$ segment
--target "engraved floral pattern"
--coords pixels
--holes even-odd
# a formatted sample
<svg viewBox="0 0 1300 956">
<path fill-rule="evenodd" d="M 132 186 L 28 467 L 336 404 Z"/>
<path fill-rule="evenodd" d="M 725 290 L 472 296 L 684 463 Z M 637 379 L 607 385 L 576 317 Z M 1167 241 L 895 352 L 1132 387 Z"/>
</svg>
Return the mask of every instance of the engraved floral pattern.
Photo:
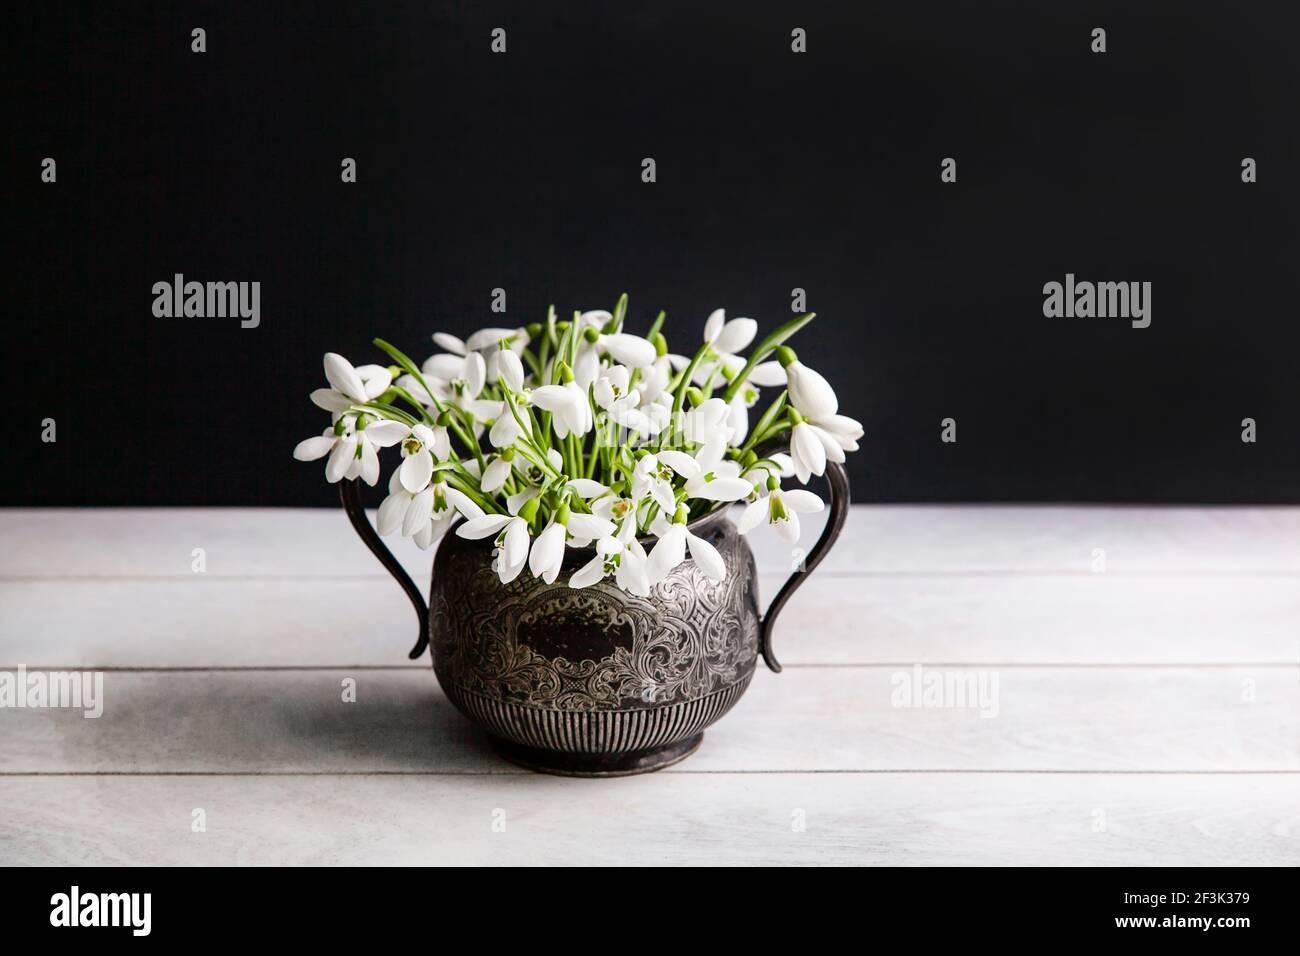
<svg viewBox="0 0 1300 956">
<path fill-rule="evenodd" d="M 721 518 L 710 530 L 729 568 L 724 582 L 711 581 L 692 561 L 680 565 L 645 598 L 634 596 L 606 582 L 581 590 L 567 588 L 564 575 L 552 586 L 526 575 L 503 585 L 490 566 L 490 550 L 480 545 L 444 543 L 435 564 L 430 605 L 430 633 L 439 680 L 493 698 L 555 710 L 580 711 L 644 709 L 703 697 L 750 675 L 757 655 L 758 612 L 754 563 L 749 549 L 728 521 Z M 548 652 L 570 644 L 587 647 L 588 654 Z M 535 635 L 532 647 L 520 635 Z"/>
</svg>

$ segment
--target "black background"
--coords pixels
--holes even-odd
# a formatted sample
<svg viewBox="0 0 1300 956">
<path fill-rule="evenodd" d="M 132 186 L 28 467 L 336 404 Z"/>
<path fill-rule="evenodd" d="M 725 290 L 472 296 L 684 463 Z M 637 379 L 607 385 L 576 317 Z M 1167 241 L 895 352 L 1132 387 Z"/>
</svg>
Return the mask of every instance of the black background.
<svg viewBox="0 0 1300 956">
<path fill-rule="evenodd" d="M 843 409 L 866 425 L 862 451 L 850 458 L 855 498 L 864 501 L 1298 502 L 1297 373 L 1297 4 L 1181 3 L 778 3 L 425 3 L 44 5 L 9 14 L 11 83 L 19 108 L 6 134 L 11 279 L 5 367 L 8 431 L 3 504 L 322 504 L 335 500 L 320 465 L 292 461 L 292 446 L 326 424 L 306 394 L 322 383 L 322 352 L 378 362 L 369 340 L 380 334 L 421 358 L 432 351 L 429 333 L 541 320 L 547 306 L 605 308 L 626 288 L 635 332 L 664 307 L 674 351 L 691 350 L 712 307 L 771 326 L 790 315 L 790 289 L 802 286 L 819 320 L 791 344 L 836 384 Z M 179 271 L 190 279 L 262 282 L 262 327 L 245 331 L 235 319 L 154 319 L 151 286 Z M 1153 323 L 1042 317 L 1042 285 L 1069 272 L 1082 279 L 1152 281 Z M 488 311 L 493 287 L 507 289 L 506 323 Z M 958 184 L 939 182 L 942 157 L 958 159 Z M 940 419 L 957 419 L 959 443 L 940 443 Z M 340 183 L 341 158 L 357 159 L 359 183 Z M 58 183 L 39 182 L 42 157 L 57 158 Z M 1258 160 L 1259 183 L 1240 182 L 1242 157 Z M 493 27 L 508 30 L 508 53 L 488 51 Z M 1108 53 L 1089 52 L 1094 26 L 1108 30 Z M 1258 420 L 1258 444 L 1239 441 L 1245 416 Z M 191 53 L 190 29 L 206 28 L 208 52 Z M 57 419 L 58 443 L 39 442 L 43 418 Z M 808 53 L 790 52 L 792 28 L 807 29 Z M 640 161 L 655 157 L 659 182 L 642 184 Z"/>
</svg>

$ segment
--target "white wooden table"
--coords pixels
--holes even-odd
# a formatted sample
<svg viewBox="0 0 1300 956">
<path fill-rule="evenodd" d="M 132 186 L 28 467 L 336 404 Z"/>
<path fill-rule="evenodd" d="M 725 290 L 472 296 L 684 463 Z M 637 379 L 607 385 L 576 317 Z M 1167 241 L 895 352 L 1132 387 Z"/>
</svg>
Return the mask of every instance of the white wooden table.
<svg viewBox="0 0 1300 956">
<path fill-rule="evenodd" d="M 0 510 L 0 670 L 86 668 L 104 670 L 104 716 L 90 720 L 71 710 L 0 709 L 0 863 L 483 863 L 1300 864 L 1300 508 L 855 507 L 841 543 L 787 608 L 776 638 L 785 673 L 760 672 L 748 693 L 687 762 L 657 774 L 605 781 L 535 776 L 500 761 L 441 695 L 427 663 L 405 660 L 417 628 L 413 609 L 335 510 Z M 997 716 L 962 707 L 894 707 L 894 690 L 918 662 L 928 672 L 998 679 Z M 755 535 L 765 598 L 773 593 L 789 559 L 773 539 Z M 429 556 L 397 548 L 418 582 L 427 580 Z M 341 700 L 344 679 L 356 680 L 356 703 Z"/>
</svg>

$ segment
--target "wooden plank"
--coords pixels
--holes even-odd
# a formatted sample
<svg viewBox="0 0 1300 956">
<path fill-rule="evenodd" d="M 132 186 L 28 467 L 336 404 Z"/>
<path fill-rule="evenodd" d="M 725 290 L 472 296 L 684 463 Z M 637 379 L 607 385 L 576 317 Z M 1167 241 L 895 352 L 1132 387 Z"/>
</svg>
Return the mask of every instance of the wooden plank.
<svg viewBox="0 0 1300 956">
<path fill-rule="evenodd" d="M 849 579 L 813 575 L 788 605 L 777 631 L 778 654 L 788 664 L 937 663 L 1300 663 L 1300 588 L 1288 577 L 1137 577 L 1118 575 L 898 576 Z M 397 585 L 385 576 L 354 579 L 219 578 L 199 576 L 177 579 L 0 581 L 0 665 L 107 667 L 401 665 L 417 633 L 417 617 Z M 784 579 L 766 574 L 759 580 L 762 599 L 769 600 Z"/>
<path fill-rule="evenodd" d="M 1271 866 L 1300 864 L 1300 778 L 1294 775 L 1196 776 L 929 774 L 830 775 L 662 774 L 603 781 L 542 777 L 330 777 L 0 778 L 0 864 L 62 865 L 607 864 L 727 865 L 744 864 Z M 196 807 L 205 811 L 206 832 L 190 829 Z"/>
<path fill-rule="evenodd" d="M 1108 573 L 1300 574 L 1300 508 L 1266 507 L 1165 508 L 1020 506 L 854 506 L 844 536 L 823 567 L 830 572 L 902 573 L 1015 572 L 1089 573 L 1096 548 L 1104 549 Z M 338 510 L 321 509 L 0 509 L 0 576 L 191 576 L 192 550 L 203 547 L 209 575 L 374 575 L 380 570 Z M 791 552 L 763 530 L 750 536 L 764 571 L 777 574 L 791 566 Z M 405 540 L 394 540 L 393 549 L 421 581 L 427 576 L 430 558 Z M 803 547 L 811 546 L 817 524 L 810 521 Z"/>
<path fill-rule="evenodd" d="M 700 752 L 682 766 L 685 771 L 957 770 L 962 771 L 1300 771 L 1300 681 L 1295 668 L 1060 668 L 946 669 L 935 673 L 998 681 L 982 717 L 973 697 L 968 706 L 899 707 L 895 691 L 914 676 L 912 669 L 831 667 L 761 673 L 735 710 L 709 731 Z M 226 772 L 239 771 L 350 772 L 388 771 L 511 772 L 446 700 L 429 671 L 404 669 L 371 671 L 111 672 L 104 676 L 104 715 L 92 720 L 72 710 L 0 709 L 0 772 Z M 357 703 L 341 702 L 341 680 L 355 678 Z M 967 704 L 949 693 L 942 703 Z"/>
</svg>

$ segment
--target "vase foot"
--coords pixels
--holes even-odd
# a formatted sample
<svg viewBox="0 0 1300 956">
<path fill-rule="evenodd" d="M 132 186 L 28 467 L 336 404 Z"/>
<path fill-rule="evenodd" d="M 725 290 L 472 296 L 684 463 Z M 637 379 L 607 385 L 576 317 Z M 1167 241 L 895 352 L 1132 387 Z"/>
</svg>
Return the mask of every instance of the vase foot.
<svg viewBox="0 0 1300 956">
<path fill-rule="evenodd" d="M 501 756 L 512 763 L 537 772 L 573 777 L 617 777 L 652 772 L 675 764 L 689 756 L 700 746 L 703 736 L 702 732 L 665 746 L 627 753 L 570 753 L 530 747 L 495 737 L 491 738 L 493 746 Z"/>
</svg>

